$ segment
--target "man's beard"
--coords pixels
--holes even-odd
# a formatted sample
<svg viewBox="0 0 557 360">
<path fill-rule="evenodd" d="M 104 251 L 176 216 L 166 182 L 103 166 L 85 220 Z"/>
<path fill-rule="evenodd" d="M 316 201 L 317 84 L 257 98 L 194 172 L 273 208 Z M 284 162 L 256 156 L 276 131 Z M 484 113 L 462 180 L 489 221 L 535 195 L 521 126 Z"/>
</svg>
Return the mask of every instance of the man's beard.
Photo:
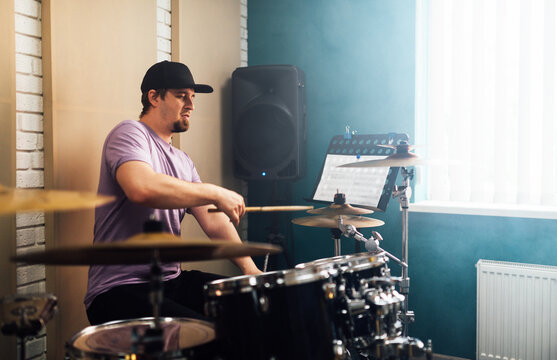
<svg viewBox="0 0 557 360">
<path fill-rule="evenodd" d="M 173 129 L 170 131 L 173 133 L 178 133 L 185 132 L 189 129 L 189 125 L 187 122 L 177 121 L 173 123 Z"/>
</svg>

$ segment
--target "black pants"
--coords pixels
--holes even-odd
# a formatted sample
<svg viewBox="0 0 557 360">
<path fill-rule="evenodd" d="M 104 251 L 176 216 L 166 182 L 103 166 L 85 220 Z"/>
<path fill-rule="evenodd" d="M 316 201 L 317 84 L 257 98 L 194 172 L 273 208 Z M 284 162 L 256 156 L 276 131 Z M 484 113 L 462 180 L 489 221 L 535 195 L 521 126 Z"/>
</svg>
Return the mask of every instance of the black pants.
<svg viewBox="0 0 557 360">
<path fill-rule="evenodd" d="M 108 291 L 97 296 L 87 310 L 87 316 L 92 326 L 116 320 L 133 319 L 153 316 L 153 310 L 149 295 L 151 288 L 149 283 L 124 285 L 113 288 Z M 222 278 L 224 276 L 198 271 L 183 271 L 177 278 L 163 282 L 163 298 L 161 306 L 161 317 L 183 317 L 207 320 L 204 315 L 204 295 L 203 286 L 208 282 Z"/>
</svg>

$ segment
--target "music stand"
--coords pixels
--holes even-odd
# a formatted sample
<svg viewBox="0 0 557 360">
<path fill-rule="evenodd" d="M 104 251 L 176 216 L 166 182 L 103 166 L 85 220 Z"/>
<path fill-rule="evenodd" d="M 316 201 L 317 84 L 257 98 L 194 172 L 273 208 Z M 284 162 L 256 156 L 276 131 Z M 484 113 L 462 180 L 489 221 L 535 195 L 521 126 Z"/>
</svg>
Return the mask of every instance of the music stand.
<svg viewBox="0 0 557 360">
<path fill-rule="evenodd" d="M 345 193 L 346 202 L 354 206 L 366 208 L 382 212 L 386 210 L 390 198 L 396 181 L 399 169 L 398 167 L 384 168 L 339 168 L 338 165 L 354 162 L 358 159 L 362 160 L 376 160 L 384 158 L 394 152 L 394 150 L 377 146 L 396 143 L 402 140 L 408 141 L 408 134 L 390 133 L 386 134 L 364 135 L 353 135 L 348 138 L 343 135 L 336 135 L 331 139 L 322 168 L 312 195 L 310 201 L 330 204 L 335 192 Z"/>
<path fill-rule="evenodd" d="M 396 143 L 400 141 L 408 141 L 408 134 L 390 133 L 386 134 L 356 135 L 337 135 L 332 138 L 329 144 L 324 162 L 310 201 L 321 203 L 330 203 L 336 193 L 343 193 L 348 204 L 381 212 L 385 211 L 394 188 L 399 170 L 399 167 L 372 168 L 343 168 L 337 167 L 343 164 L 354 162 L 358 159 L 363 161 L 383 159 L 395 151 L 391 149 L 377 146 Z M 335 256 L 340 255 L 340 237 L 338 229 L 331 229 L 335 252 Z"/>
</svg>

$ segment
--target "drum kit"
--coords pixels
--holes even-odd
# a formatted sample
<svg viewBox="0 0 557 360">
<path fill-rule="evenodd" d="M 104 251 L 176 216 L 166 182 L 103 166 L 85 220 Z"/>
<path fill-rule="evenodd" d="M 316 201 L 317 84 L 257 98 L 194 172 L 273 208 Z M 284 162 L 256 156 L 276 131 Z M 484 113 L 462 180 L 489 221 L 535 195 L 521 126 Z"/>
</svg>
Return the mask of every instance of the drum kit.
<svg viewBox="0 0 557 360">
<path fill-rule="evenodd" d="M 293 268 L 216 280 L 205 285 L 205 311 L 209 321 L 159 316 L 162 293 L 161 263 L 171 261 L 194 261 L 265 255 L 282 251 L 279 247 L 270 244 L 199 240 L 186 241 L 162 231 L 156 221 L 147 222 L 143 233 L 120 242 L 60 247 L 12 256 L 11 261 L 30 264 L 71 265 L 151 264 L 151 300 L 154 316 L 147 318 L 120 320 L 85 328 L 66 342 L 66 359 L 179 359 L 248 360 L 317 359 L 321 360 L 360 359 L 406 359 L 432 356 L 431 341 L 426 343 L 406 335 L 406 327 L 413 315 L 407 308 L 408 280 L 407 249 L 407 222 L 403 224 L 403 252 L 401 260 L 379 247 L 380 235 L 374 231 L 368 240 L 356 229 L 381 226 L 383 221 L 362 216 L 373 211 L 348 205 L 342 194 L 336 194 L 331 206 L 315 209 L 311 207 L 274 207 L 246 208 L 247 212 L 308 210 L 311 216 L 296 218 L 293 223 L 304 226 L 330 228 L 335 245 L 335 256 L 297 265 Z M 57 311 L 56 297 L 50 293 L 6 297 L 0 300 L 0 328 L 5 335 L 15 335 L 21 339 L 21 359 L 25 359 L 24 338 L 38 334 Z M 65 191 L 0 189 L 0 214 L 39 210 L 55 211 L 95 207 L 113 200 L 109 197 Z M 340 245 L 341 235 L 365 242 L 366 252 L 341 256 Z M 404 183 L 393 192 L 407 211 L 412 173 L 403 168 Z M 391 277 L 388 265 L 389 260 L 395 260 L 404 269 L 400 278 Z M 406 158 L 406 165 L 413 165 L 417 160 L 414 154 Z M 394 160 L 399 161 L 405 149 L 399 146 Z M 399 166 L 383 162 L 380 166 Z M 377 166 L 374 162 L 364 166 Z"/>
</svg>

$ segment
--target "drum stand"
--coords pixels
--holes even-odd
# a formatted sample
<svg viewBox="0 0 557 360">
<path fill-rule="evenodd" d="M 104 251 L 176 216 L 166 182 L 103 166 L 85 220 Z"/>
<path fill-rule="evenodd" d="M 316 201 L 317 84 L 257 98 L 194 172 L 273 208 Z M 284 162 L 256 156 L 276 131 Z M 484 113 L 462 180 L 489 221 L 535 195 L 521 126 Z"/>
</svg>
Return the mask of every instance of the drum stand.
<svg viewBox="0 0 557 360">
<path fill-rule="evenodd" d="M 410 279 L 408 275 L 408 214 L 409 202 L 412 192 L 410 185 L 410 181 L 414 175 L 414 170 L 407 170 L 406 167 L 401 167 L 401 173 L 403 177 L 403 181 L 402 186 L 395 186 L 394 190 L 392 194 L 393 199 L 397 197 L 401 207 L 402 217 L 402 262 L 406 265 L 402 267 L 400 286 L 400 293 L 405 297 L 399 317 L 403 325 L 403 330 L 402 335 L 407 337 L 408 331 L 408 325 L 414 321 L 414 312 L 408 310 L 408 297 L 410 285 Z"/>
<path fill-rule="evenodd" d="M 51 294 L 35 294 L 33 295 L 18 295 L 0 299 L 0 307 L 1 313 L 0 324 L 2 324 L 1 331 L 4 335 L 16 335 L 19 340 L 20 346 L 19 359 L 26 360 L 26 339 L 30 336 L 36 336 L 44 327 L 47 321 L 51 319 L 58 310 L 57 303 L 57 298 Z"/>
<path fill-rule="evenodd" d="M 332 239 L 334 243 L 334 256 L 340 256 L 341 254 L 341 239 L 342 231 L 338 228 L 331 228 Z M 342 223 L 342 217 L 339 217 L 339 223 Z"/>
</svg>

